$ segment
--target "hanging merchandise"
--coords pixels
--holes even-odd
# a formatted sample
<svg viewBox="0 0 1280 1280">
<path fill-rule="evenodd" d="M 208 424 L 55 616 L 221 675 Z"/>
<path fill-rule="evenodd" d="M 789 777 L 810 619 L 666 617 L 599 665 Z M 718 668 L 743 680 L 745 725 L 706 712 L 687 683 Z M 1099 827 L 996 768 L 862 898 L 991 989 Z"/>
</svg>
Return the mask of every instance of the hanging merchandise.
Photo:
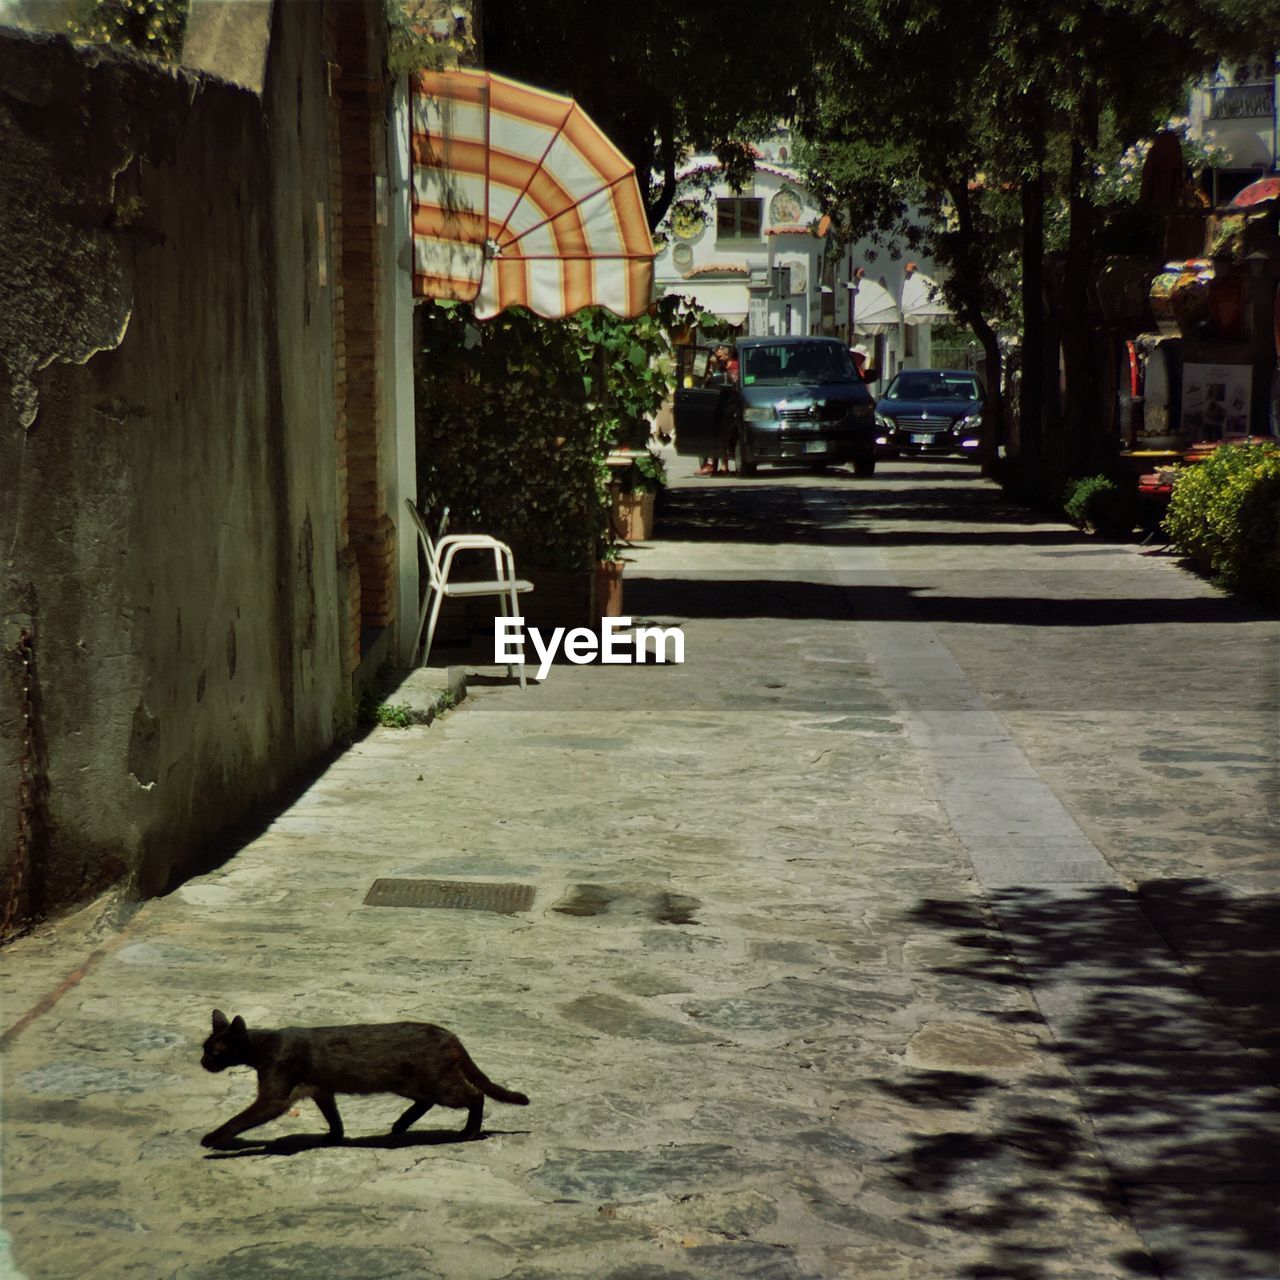
<svg viewBox="0 0 1280 1280">
<path fill-rule="evenodd" d="M 1181 400 L 1181 340 L 1167 335 L 1140 335 L 1135 344 L 1143 360 L 1143 392 L 1141 425 L 1136 435 L 1135 446 L 1141 450 L 1156 450 L 1177 448 L 1180 443 L 1179 428 Z"/>
<path fill-rule="evenodd" d="M 1225 341 L 1239 341 L 1243 336 L 1243 325 L 1245 298 L 1243 278 L 1239 275 L 1221 275 L 1216 273 L 1209 284 L 1207 299 L 1209 316 L 1216 336 Z"/>
<path fill-rule="evenodd" d="M 1159 332 L 1169 335 L 1180 334 L 1189 337 L 1196 336 L 1198 326 L 1210 319 L 1208 292 L 1213 276 L 1213 263 L 1206 259 L 1194 259 L 1181 262 L 1169 262 L 1152 281 L 1150 292 L 1151 306 Z"/>
<path fill-rule="evenodd" d="M 1119 370 L 1117 396 L 1120 435 L 1125 447 L 1132 448 L 1142 425 L 1143 389 L 1143 361 L 1134 340 L 1125 340 L 1119 348 Z"/>
<path fill-rule="evenodd" d="M 1096 287 L 1098 307 L 1106 324 L 1116 328 L 1144 331 L 1155 327 L 1150 296 L 1154 273 L 1152 267 L 1146 259 L 1115 257 L 1107 260 L 1098 272 Z"/>
</svg>

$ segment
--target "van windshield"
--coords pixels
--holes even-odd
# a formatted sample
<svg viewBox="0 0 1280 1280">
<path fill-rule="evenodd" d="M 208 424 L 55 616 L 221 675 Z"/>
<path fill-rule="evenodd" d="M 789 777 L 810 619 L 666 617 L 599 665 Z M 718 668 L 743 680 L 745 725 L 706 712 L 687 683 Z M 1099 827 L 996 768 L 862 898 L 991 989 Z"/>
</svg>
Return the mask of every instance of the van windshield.
<svg viewBox="0 0 1280 1280">
<path fill-rule="evenodd" d="M 850 354 L 841 344 L 833 342 L 799 343 L 781 343 L 744 347 L 742 377 L 743 385 L 809 385 L 839 382 L 860 382 Z"/>
</svg>

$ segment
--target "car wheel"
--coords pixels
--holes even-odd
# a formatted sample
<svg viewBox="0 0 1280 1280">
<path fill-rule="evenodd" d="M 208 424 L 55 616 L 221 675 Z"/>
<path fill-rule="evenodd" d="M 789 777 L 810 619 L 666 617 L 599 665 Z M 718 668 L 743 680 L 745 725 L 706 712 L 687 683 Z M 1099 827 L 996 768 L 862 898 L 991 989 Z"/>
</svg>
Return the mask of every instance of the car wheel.
<svg viewBox="0 0 1280 1280">
<path fill-rule="evenodd" d="M 746 448 L 743 431 L 739 430 L 734 439 L 734 460 L 737 473 L 743 476 L 753 476 L 757 473 L 758 465 L 755 461 L 748 458 Z"/>
<path fill-rule="evenodd" d="M 855 477 L 869 477 L 874 474 L 877 460 L 873 452 L 856 456 L 853 461 L 853 469 Z"/>
</svg>

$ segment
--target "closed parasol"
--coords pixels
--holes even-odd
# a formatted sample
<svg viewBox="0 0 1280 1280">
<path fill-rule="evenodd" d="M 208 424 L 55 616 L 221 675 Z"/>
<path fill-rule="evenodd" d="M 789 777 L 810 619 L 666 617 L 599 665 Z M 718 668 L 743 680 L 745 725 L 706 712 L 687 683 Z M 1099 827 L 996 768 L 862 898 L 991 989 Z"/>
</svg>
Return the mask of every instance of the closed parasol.
<svg viewBox="0 0 1280 1280">
<path fill-rule="evenodd" d="M 482 71 L 421 72 L 414 81 L 412 120 L 414 295 L 470 302 L 480 320 L 519 305 L 551 319 L 597 304 L 623 316 L 635 316 L 649 307 L 653 289 L 653 246 L 633 166 L 573 100 Z"/>
</svg>

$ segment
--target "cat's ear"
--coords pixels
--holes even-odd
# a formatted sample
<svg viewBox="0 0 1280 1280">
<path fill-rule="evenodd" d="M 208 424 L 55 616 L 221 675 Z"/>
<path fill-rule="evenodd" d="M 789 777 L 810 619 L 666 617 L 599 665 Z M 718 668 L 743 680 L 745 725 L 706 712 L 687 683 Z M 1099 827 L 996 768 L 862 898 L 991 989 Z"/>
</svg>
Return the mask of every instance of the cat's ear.
<svg viewBox="0 0 1280 1280">
<path fill-rule="evenodd" d="M 218 1033 L 226 1029 L 228 1025 L 228 1020 L 223 1012 L 218 1009 L 214 1009 L 212 1013 L 212 1027 L 214 1032 Z"/>
<path fill-rule="evenodd" d="M 246 1034 L 247 1028 L 244 1020 L 242 1016 L 237 1015 L 233 1020 L 231 1024 L 231 1030 L 233 1034 L 240 1035 Z"/>
</svg>

